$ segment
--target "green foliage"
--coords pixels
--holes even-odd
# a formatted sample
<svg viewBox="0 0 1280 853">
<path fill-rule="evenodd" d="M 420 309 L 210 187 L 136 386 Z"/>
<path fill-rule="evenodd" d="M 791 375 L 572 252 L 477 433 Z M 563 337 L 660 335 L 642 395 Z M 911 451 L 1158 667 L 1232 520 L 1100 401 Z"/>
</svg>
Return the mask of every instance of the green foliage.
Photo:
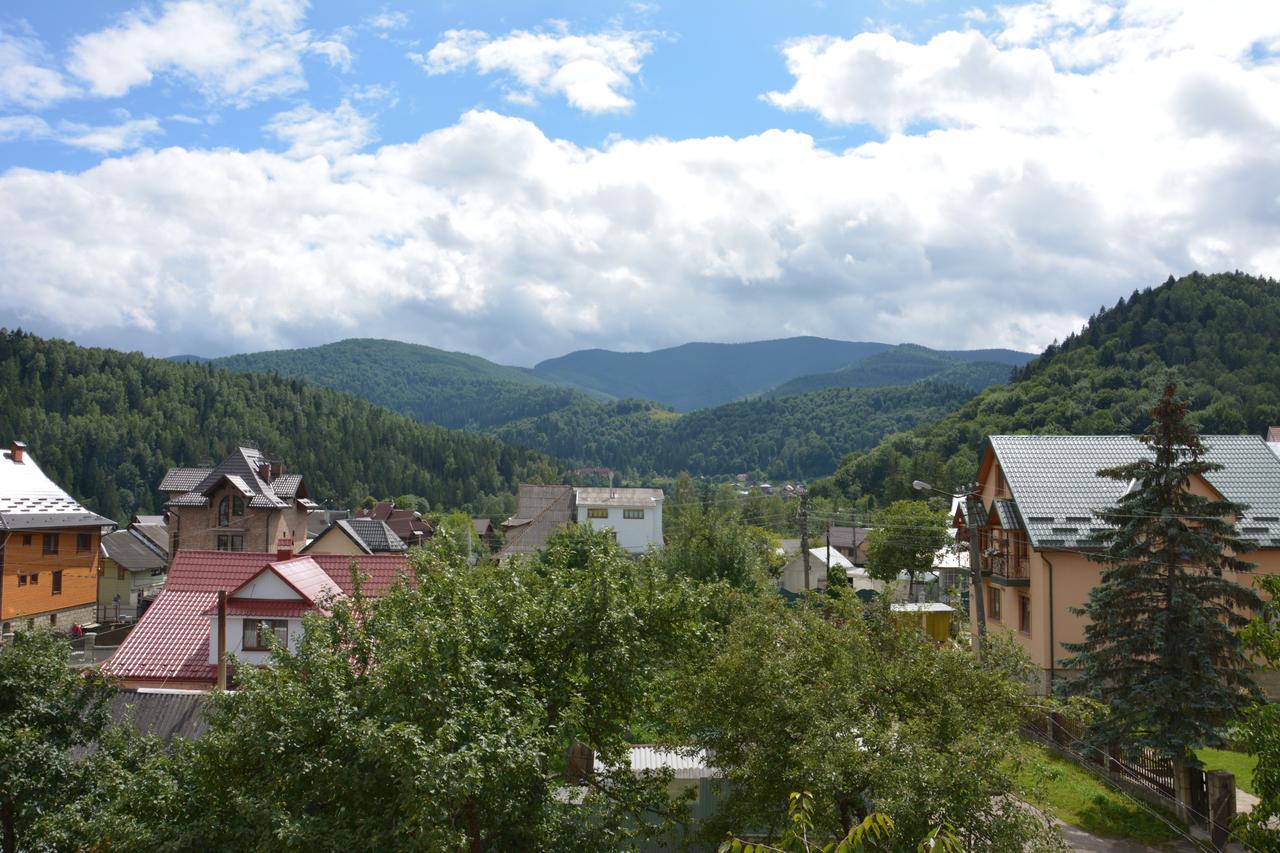
<svg viewBox="0 0 1280 853">
<path fill-rule="evenodd" d="M 931 569 L 937 552 L 950 541 L 947 535 L 948 517 L 946 510 L 932 509 L 926 501 L 895 501 L 877 516 L 875 525 L 867 536 L 867 574 L 883 582 L 896 582 L 903 571 L 909 575 L 909 584 L 914 585 L 916 575 Z"/>
<path fill-rule="evenodd" d="M 1010 363 L 990 361 L 972 361 L 963 357 L 965 353 L 951 354 L 911 344 L 903 344 L 866 357 L 836 371 L 802 376 L 780 385 L 769 392 L 769 396 L 787 396 L 836 387 L 871 387 L 902 386 L 925 380 L 957 385 L 979 391 L 990 385 L 1009 381 L 1013 367 Z M 1026 363 L 1030 356 L 1024 356 L 1018 364 Z"/>
<path fill-rule="evenodd" d="M 1195 273 L 1137 293 L 1092 317 L 1084 329 L 1016 371 L 1012 384 L 991 387 L 940 420 L 888 438 L 868 453 L 853 453 L 841 462 L 837 480 L 848 497 L 871 495 L 883 502 L 911 497 L 911 480 L 920 479 L 949 489 L 971 481 L 985 436 L 1002 433 L 1135 434 L 1149 426 L 1148 401 L 1158 395 L 1171 368 L 1175 370 L 1199 428 L 1206 433 L 1262 432 L 1269 424 L 1280 423 L 1280 405 L 1274 391 L 1280 384 L 1280 289 L 1275 280 L 1236 273 L 1205 275 Z"/>
<path fill-rule="evenodd" d="M 1242 840 L 1258 849 L 1270 849 L 1280 846 L 1280 775 L 1280 704 L 1260 701 L 1248 708 L 1240 726 L 1240 733 L 1247 751 L 1257 759 L 1253 769 L 1251 789 L 1260 800 L 1242 821 L 1239 830 Z M 1259 576 L 1256 583 L 1268 597 L 1242 635 L 1246 648 L 1260 664 L 1272 671 L 1280 670 L 1280 576 Z"/>
<path fill-rule="evenodd" d="M 684 583 L 670 582 L 646 561 L 630 561 L 607 536 L 580 528 L 555 536 L 541 556 L 499 567 L 469 567 L 443 539 L 412 558 L 414 575 L 377 600 L 341 599 L 331 602 L 332 617 L 309 616 L 295 655 L 276 650 L 271 667 L 237 669 L 238 690 L 214 696 L 206 735 L 151 764 L 143 794 L 168 791 L 153 803 L 125 792 L 104 799 L 97 818 L 76 823 L 81 849 L 276 850 L 587 850 L 624 848 L 650 825 L 637 821 L 639 814 L 682 817 L 681 809 L 666 798 L 666 776 L 635 778 L 625 764 L 629 724 L 651 716 L 658 697 L 671 688 L 666 673 L 698 630 L 699 594 Z M 575 739 L 593 749 L 608 770 L 591 774 L 582 806 L 564 798 L 563 757 Z M 136 813 L 126 845 L 109 835 Z"/>
<path fill-rule="evenodd" d="M 1098 472 L 1101 476 L 1133 485 L 1111 508 L 1096 513 L 1109 526 L 1102 538 L 1103 552 L 1087 556 L 1104 565 L 1100 582 L 1077 613 L 1087 617 L 1084 641 L 1063 646 L 1074 655 L 1063 661 L 1064 668 L 1081 670 L 1080 676 L 1062 683 L 1068 692 L 1093 696 L 1111 711 L 1088 727 L 1088 737 L 1096 747 L 1118 746 L 1135 751 L 1146 746 L 1181 763 L 1198 764 L 1193 747 L 1223 745 L 1219 732 L 1239 715 L 1256 691 L 1240 638 L 1233 632 L 1261 602 L 1255 591 L 1236 580 L 1254 567 L 1236 556 L 1252 547 L 1237 537 L 1231 519 L 1244 511 L 1240 505 L 1196 495 L 1187 489 L 1192 479 L 1222 467 L 1203 461 L 1204 445 L 1186 419 L 1187 405 L 1176 398 L 1176 385 L 1169 383 L 1152 411 L 1153 423 L 1140 438 L 1153 452 L 1153 458 Z"/>
<path fill-rule="evenodd" d="M 823 843 L 821 837 L 814 837 L 813 814 L 813 796 L 809 791 L 790 793 L 788 809 L 790 824 L 776 844 L 752 843 L 731 837 L 719 846 L 718 853 L 765 853 L 769 851 L 794 851 L 798 853 L 865 853 L 869 851 L 906 849 L 911 842 L 896 837 L 894 822 L 889 816 L 881 813 L 871 813 L 842 837 Z M 919 852 L 938 851 L 945 853 L 960 853 L 963 849 L 958 839 L 949 828 L 935 827 L 927 836 L 911 848 Z"/>
<path fill-rule="evenodd" d="M 718 500 L 707 486 L 701 498 L 695 500 L 688 475 L 684 474 L 664 512 L 664 535 L 668 543 L 654 558 L 670 578 L 686 578 L 701 582 L 725 582 L 732 587 L 758 589 L 766 585 L 769 577 L 779 573 L 784 561 L 777 552 L 781 545 L 779 537 L 769 530 L 744 524 L 738 502 Z"/>
<path fill-rule="evenodd" d="M 248 438 L 304 476 L 314 500 L 349 505 L 370 494 L 412 493 L 437 506 L 463 506 L 497 493 L 514 492 L 517 482 L 557 477 L 556 464 L 539 454 L 503 445 L 494 439 L 423 424 L 347 395 L 317 388 L 300 381 L 256 374 L 237 374 L 199 364 L 183 364 L 0 330 L 0 435 L 26 440 L 45 473 L 97 512 L 124 522 L 131 514 L 155 512 L 164 502 L 156 489 L 167 467 L 221 459 L 239 442 Z"/>
<path fill-rule="evenodd" d="M 89 744 L 102 731 L 113 689 L 96 670 L 78 671 L 69 666 L 70 644 L 46 631 L 26 631 L 14 635 L 12 643 L 0 645 L 0 848 L 6 853 L 30 848 L 45 836 L 40 825 L 77 796 L 85 784 L 84 773 L 71 758 L 71 749 Z"/>
<path fill-rule="evenodd" d="M 508 443 L 538 448 L 574 466 L 601 465 L 639 473 L 688 471 L 694 474 L 716 475 L 754 471 L 770 478 L 802 478 L 834 472 L 838 460 L 852 450 L 868 448 L 888 434 L 935 420 L 968 400 L 974 392 L 957 386 L 925 382 L 907 387 L 866 389 L 835 388 L 791 397 L 747 400 L 679 415 L 656 404 L 632 400 L 605 404 L 585 403 L 497 427 L 492 433 Z"/>
<path fill-rule="evenodd" d="M 812 828 L 817 838 L 843 837 L 872 813 L 881 812 L 892 820 L 899 839 L 923 839 L 937 826 L 950 825 L 970 850 L 1022 850 L 1024 844 L 1047 840 L 1045 826 L 1015 802 L 1016 786 L 1004 760 L 1014 751 L 1024 685 L 1013 677 L 1012 641 L 996 638 L 985 666 L 965 649 L 926 642 L 917 627 L 893 618 L 886 604 L 865 607 L 850 597 L 825 599 L 822 607 L 787 607 L 774 595 L 754 601 L 736 600 L 729 623 L 700 656 L 690 656 L 681 670 L 682 689 L 671 696 L 672 739 L 709 750 L 726 783 L 727 801 L 705 832 L 714 839 L 745 827 L 777 838 L 790 824 L 784 805 L 793 791 L 813 791 Z"/>
</svg>

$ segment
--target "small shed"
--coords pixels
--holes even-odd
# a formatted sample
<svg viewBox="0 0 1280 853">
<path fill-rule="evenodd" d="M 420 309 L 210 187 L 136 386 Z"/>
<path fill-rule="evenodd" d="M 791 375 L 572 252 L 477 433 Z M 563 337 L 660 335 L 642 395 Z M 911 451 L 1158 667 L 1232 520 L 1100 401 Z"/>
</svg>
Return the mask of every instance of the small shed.
<svg viewBox="0 0 1280 853">
<path fill-rule="evenodd" d="M 917 622 L 930 638 L 938 642 L 945 642 L 951 638 L 951 626 L 954 609 L 946 604 L 935 602 L 904 602 L 891 605 L 892 612 L 904 621 Z"/>
</svg>

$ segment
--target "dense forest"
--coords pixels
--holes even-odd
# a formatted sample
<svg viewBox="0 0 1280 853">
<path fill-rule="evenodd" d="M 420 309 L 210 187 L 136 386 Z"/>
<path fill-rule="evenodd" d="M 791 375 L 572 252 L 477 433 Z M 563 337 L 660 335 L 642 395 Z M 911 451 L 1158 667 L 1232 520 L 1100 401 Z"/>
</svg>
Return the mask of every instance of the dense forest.
<svg viewBox="0 0 1280 853">
<path fill-rule="evenodd" d="M 237 371 L 271 373 L 285 377 L 305 379 L 328 388 L 348 392 L 421 421 L 447 427 L 481 430 L 592 400 L 583 392 L 534 376 L 530 371 L 495 364 L 479 357 L 390 340 L 350 339 L 316 347 L 235 355 L 210 360 L 210 365 Z"/>
<path fill-rule="evenodd" d="M 872 447 L 882 436 L 938 419 L 970 398 L 974 392 L 963 387 L 925 382 L 904 387 L 867 389 L 836 388 L 786 398 L 747 400 L 681 415 L 654 403 L 634 401 L 576 406 L 509 424 L 493 431 L 506 442 L 541 448 L 571 465 L 605 465 L 636 476 L 652 472 L 671 474 L 681 471 L 712 475 L 752 471 L 770 478 L 803 478 L 830 473 L 848 451 Z"/>
<path fill-rule="evenodd" d="M 1025 363 L 1031 356 L 1018 360 L 991 361 L 970 359 L 912 344 L 904 344 L 874 354 L 834 371 L 803 376 L 781 384 L 767 394 L 772 397 L 782 397 L 830 388 L 858 388 L 900 386 L 926 380 L 942 384 L 953 384 L 971 388 L 976 392 L 990 385 L 1008 381 L 1013 367 Z"/>
<path fill-rule="evenodd" d="M 1269 425 L 1280 424 L 1280 282 L 1237 273 L 1207 275 L 1196 273 L 1133 294 L 1092 316 L 1082 331 L 1048 347 L 1042 355 L 1015 371 L 1013 384 L 990 387 L 948 416 L 887 439 L 869 452 L 855 452 L 841 462 L 833 485 L 847 497 L 886 501 L 911 496 L 911 481 L 918 478 L 950 489 L 974 479 L 981 444 L 987 434 L 1014 433 L 1122 434 L 1143 431 L 1166 376 L 1174 375 L 1181 384 L 1180 393 L 1189 400 L 1199 430 L 1208 434 L 1262 433 Z"/>
<path fill-rule="evenodd" d="M 426 497 L 433 506 L 486 508 L 497 496 L 514 491 L 516 482 L 558 478 L 557 464 L 541 454 L 506 446 L 494 438 L 423 424 L 349 395 L 274 376 L 234 373 L 199 364 L 184 364 L 42 338 L 18 331 L 0 330 L 0 438 L 25 440 L 46 473 L 97 512 L 122 521 L 134 513 L 157 511 L 163 498 L 155 489 L 167 467 L 221 459 L 238 441 L 251 440 L 265 452 L 284 461 L 287 470 L 304 474 L 313 499 L 347 506 L 366 496 L 409 493 Z"/>
</svg>

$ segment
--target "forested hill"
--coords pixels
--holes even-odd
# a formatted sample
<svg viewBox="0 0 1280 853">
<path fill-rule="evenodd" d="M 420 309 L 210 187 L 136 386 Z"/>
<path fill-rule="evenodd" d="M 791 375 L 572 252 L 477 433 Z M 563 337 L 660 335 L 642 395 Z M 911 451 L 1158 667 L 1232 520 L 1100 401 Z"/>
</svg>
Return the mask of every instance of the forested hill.
<svg viewBox="0 0 1280 853">
<path fill-rule="evenodd" d="M 580 351 L 539 363 L 534 369 L 536 375 L 569 383 L 614 397 L 653 400 L 683 412 L 712 407 L 765 392 L 793 379 L 847 368 L 859 377 L 862 363 L 873 360 L 865 381 L 820 383 L 783 392 L 796 393 L 828 387 L 870 387 L 902 385 L 927 377 L 926 373 L 901 369 L 897 377 L 889 377 L 903 357 L 911 358 L 912 350 L 874 342 L 851 342 L 812 337 L 795 337 L 778 340 L 731 344 L 695 343 L 649 352 L 617 352 L 598 349 Z M 948 362 L 982 361 L 1021 365 L 1032 355 L 1005 350 L 937 352 L 916 346 L 913 350 L 932 354 Z"/>
<path fill-rule="evenodd" d="M 209 364 L 233 370 L 302 378 L 331 389 L 352 393 L 422 421 L 448 427 L 482 430 L 514 420 L 554 411 L 592 399 L 586 394 L 534 375 L 532 371 L 500 365 L 476 356 L 390 340 L 350 339 L 316 347 L 242 354 L 213 359 Z"/>
<path fill-rule="evenodd" d="M 123 521 L 133 513 L 158 511 L 163 497 L 154 490 L 168 467 L 221 459 L 238 442 L 251 438 L 264 452 L 285 462 L 287 470 L 304 474 L 313 499 L 347 505 L 368 495 L 417 494 L 442 507 L 481 506 L 495 501 L 490 496 L 513 492 L 517 482 L 557 477 L 557 465 L 542 454 L 506 446 L 494 438 L 423 424 L 351 396 L 276 376 L 229 372 L 201 364 L 184 364 L 0 330 L 0 439 L 25 439 L 43 470 L 97 512 Z"/>
<path fill-rule="evenodd" d="M 1262 433 L 1269 425 L 1280 424 L 1280 282 L 1238 273 L 1195 274 L 1135 293 L 1093 316 L 1083 329 L 1016 371 L 1013 384 L 990 387 L 947 417 L 886 440 L 869 452 L 854 454 L 841 464 L 835 484 L 852 498 L 868 495 L 882 502 L 912 495 L 911 480 L 920 479 L 951 489 L 975 478 L 978 452 L 988 433 L 1033 433 L 1116 434 L 1140 432 L 1149 424 L 1149 411 L 1169 373 L 1181 379 L 1181 392 L 1190 402 L 1199 428 L 1206 433 Z"/>
<path fill-rule="evenodd" d="M 681 415 L 651 402 L 631 401 L 581 405 L 507 424 L 494 432 L 505 441 L 541 448 L 573 466 L 608 466 L 633 477 L 654 472 L 673 475 L 681 471 L 712 476 L 752 471 L 771 478 L 804 478 L 831 473 L 847 452 L 873 446 L 883 436 L 940 418 L 969 399 L 975 392 L 959 386 L 920 383 L 905 387 L 866 389 L 837 388 L 784 398 L 746 400 Z"/>
<path fill-rule="evenodd" d="M 829 388 L 845 388 L 899 386 L 925 380 L 968 387 L 978 391 L 992 384 L 1007 382 L 1014 366 L 1022 366 L 1034 356 L 1010 351 L 983 351 L 1003 360 L 971 360 L 968 353 L 949 353 L 911 344 L 903 344 L 873 354 L 834 371 L 803 376 L 788 381 L 771 390 L 767 396 L 780 397 Z"/>
</svg>

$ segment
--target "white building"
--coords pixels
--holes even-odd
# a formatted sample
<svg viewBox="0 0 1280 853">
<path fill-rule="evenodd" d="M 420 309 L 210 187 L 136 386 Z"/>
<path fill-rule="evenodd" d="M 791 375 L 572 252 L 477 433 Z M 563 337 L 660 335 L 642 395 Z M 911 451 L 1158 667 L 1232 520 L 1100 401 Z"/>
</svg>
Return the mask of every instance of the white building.
<svg viewBox="0 0 1280 853">
<path fill-rule="evenodd" d="M 592 488 L 582 487 L 575 490 L 575 521 L 580 524 L 588 524 L 595 529 L 608 529 L 613 531 L 619 545 L 632 554 L 643 553 L 651 547 L 660 549 L 663 544 L 663 530 L 662 511 L 664 495 L 661 489 L 635 488 Z"/>
</svg>

